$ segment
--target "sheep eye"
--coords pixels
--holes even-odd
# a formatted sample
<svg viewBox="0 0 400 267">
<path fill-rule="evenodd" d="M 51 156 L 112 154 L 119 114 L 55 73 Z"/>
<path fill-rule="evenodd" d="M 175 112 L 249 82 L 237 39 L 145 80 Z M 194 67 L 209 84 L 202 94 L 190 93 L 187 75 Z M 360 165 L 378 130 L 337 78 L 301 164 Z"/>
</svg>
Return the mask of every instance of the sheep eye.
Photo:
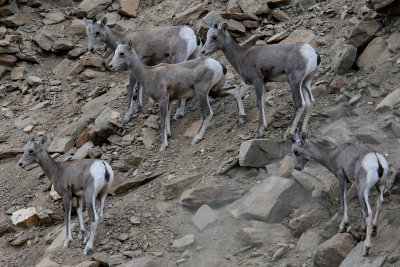
<svg viewBox="0 0 400 267">
<path fill-rule="evenodd" d="M 294 151 L 295 156 L 299 156 L 299 152 L 298 151 Z"/>
<path fill-rule="evenodd" d="M 218 40 L 217 39 L 217 36 L 213 36 L 212 39 L 214 41 Z"/>
<path fill-rule="evenodd" d="M 29 154 L 34 154 L 34 150 L 30 149 L 32 150 L 29 150 Z"/>
<path fill-rule="evenodd" d="M 122 52 L 118 54 L 121 56 L 124 56 L 125 54 L 126 53 Z"/>
<path fill-rule="evenodd" d="M 96 32 L 95 35 L 97 36 L 101 33 L 98 32 Z"/>
</svg>

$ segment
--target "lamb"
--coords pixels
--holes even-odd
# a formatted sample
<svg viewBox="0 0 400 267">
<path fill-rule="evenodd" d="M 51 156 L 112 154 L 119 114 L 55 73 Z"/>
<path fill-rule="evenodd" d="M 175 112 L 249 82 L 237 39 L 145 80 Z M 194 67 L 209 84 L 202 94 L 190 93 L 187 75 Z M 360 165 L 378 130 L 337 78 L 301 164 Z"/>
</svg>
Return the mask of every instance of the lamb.
<svg viewBox="0 0 400 267">
<path fill-rule="evenodd" d="M 365 145 L 346 143 L 333 148 L 322 145 L 312 140 L 310 130 L 300 138 L 297 134 L 292 138 L 293 143 L 292 148 L 294 154 L 295 164 L 295 169 L 299 171 L 303 170 L 304 166 L 310 159 L 314 159 L 335 175 L 339 183 L 340 189 L 340 197 L 342 206 L 343 218 L 340 224 L 339 232 L 345 232 L 349 221 L 347 211 L 346 188 L 346 180 L 356 184 L 360 204 L 362 209 L 362 213 L 366 223 L 366 236 L 363 251 L 364 256 L 368 255 L 371 245 L 371 232 L 376 233 L 379 213 L 380 208 L 383 201 L 383 195 L 385 188 L 388 169 L 388 164 L 385 158 L 381 154 L 377 153 Z M 379 194 L 377 200 L 376 211 L 374 219 L 372 221 L 372 211 L 369 202 L 369 192 L 374 184 Z"/>
<path fill-rule="evenodd" d="M 82 254 L 87 255 L 88 251 L 93 248 L 95 234 L 99 220 L 103 215 L 104 204 L 107 196 L 107 191 L 112 185 L 114 178 L 114 173 L 110 165 L 106 162 L 102 160 L 93 159 L 62 162 L 56 162 L 49 154 L 44 146 L 46 140 L 46 136 L 40 141 L 35 141 L 33 137 L 29 137 L 22 156 L 18 164 L 22 169 L 33 163 L 37 163 L 43 170 L 46 176 L 50 179 L 54 186 L 54 188 L 62 197 L 65 211 L 66 237 L 63 248 L 67 248 L 72 240 L 71 227 L 71 206 L 73 196 L 77 198 L 77 211 L 79 220 L 80 228 L 78 239 L 82 241 L 85 228 L 83 218 L 83 201 L 85 200 L 91 224 L 91 229 L 89 234 L 84 241 L 86 244 Z M 99 204 L 98 212 L 96 212 L 95 201 L 98 200 Z"/>
<path fill-rule="evenodd" d="M 128 44 L 120 44 L 117 48 L 114 56 L 109 65 L 110 69 L 115 70 L 127 65 L 147 91 L 149 96 L 155 101 L 159 103 L 161 118 L 162 143 L 159 151 L 164 151 L 168 145 L 168 136 L 170 136 L 169 105 L 169 101 L 189 97 L 198 96 L 203 114 L 203 121 L 201 127 L 191 143 L 193 145 L 203 138 L 204 133 L 212 118 L 213 114 L 209 101 L 209 95 L 212 97 L 223 97 L 229 95 L 235 96 L 240 115 L 239 120 L 241 123 L 245 113 L 238 88 L 233 87 L 224 88 L 227 70 L 223 65 L 214 59 L 203 57 L 175 64 L 161 64 L 154 66 L 148 66 L 143 63 L 133 47 L 133 43 L 129 40 Z"/>
<path fill-rule="evenodd" d="M 263 132 L 267 126 L 264 109 L 264 82 L 279 82 L 288 81 L 291 88 L 294 105 L 296 112 L 291 124 L 281 138 L 281 142 L 286 141 L 288 136 L 294 134 L 300 119 L 305 109 L 306 112 L 303 121 L 302 128 L 302 132 L 306 131 L 307 126 L 312 110 L 314 99 L 311 90 L 311 82 L 317 71 L 320 63 L 320 57 L 310 45 L 303 43 L 293 43 L 266 45 L 244 46 L 238 45 L 229 34 L 227 30 L 228 25 L 225 23 L 220 27 L 216 24 L 208 30 L 206 42 L 202 49 L 202 54 L 208 55 L 218 50 L 222 51 L 230 63 L 245 82 L 253 85 L 257 96 L 257 106 L 259 113 L 259 125 L 255 138 L 263 137 Z"/>
<path fill-rule="evenodd" d="M 102 43 L 106 43 L 114 52 L 119 43 L 126 39 L 132 41 L 139 56 L 148 65 L 155 65 L 163 62 L 172 64 L 181 62 L 194 58 L 199 54 L 201 47 L 201 42 L 192 29 L 186 26 L 178 26 L 158 27 L 150 29 L 141 29 L 124 33 L 116 31 L 108 27 L 106 17 L 103 17 L 99 22 L 94 17 L 92 22 L 84 18 L 86 27 L 86 31 L 88 38 L 88 47 L 91 52 L 100 48 Z M 128 108 L 122 121 L 123 124 L 127 123 L 133 113 L 137 113 L 140 109 L 142 105 L 142 87 L 138 84 L 139 90 L 137 97 L 137 102 L 133 106 L 133 99 L 136 93 L 135 86 L 137 79 L 131 71 L 129 74 L 129 83 L 127 87 L 128 101 Z M 173 119 L 177 119 L 184 116 L 185 99 L 182 99 Z"/>
</svg>

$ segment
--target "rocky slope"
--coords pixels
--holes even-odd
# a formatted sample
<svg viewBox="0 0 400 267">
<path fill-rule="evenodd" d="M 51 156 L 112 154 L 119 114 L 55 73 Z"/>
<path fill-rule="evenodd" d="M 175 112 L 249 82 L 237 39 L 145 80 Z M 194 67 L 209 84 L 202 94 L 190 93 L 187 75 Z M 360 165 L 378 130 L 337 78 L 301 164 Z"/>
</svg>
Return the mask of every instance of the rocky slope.
<svg viewBox="0 0 400 267">
<path fill-rule="evenodd" d="M 367 266 L 397 266 L 400 258 L 399 207 L 400 109 L 400 22 L 398 1 L 383 0 L 333 1 L 305 0 L 204 1 L 158 0 L 149 1 L 99 0 L 72 1 L 24 0 L 10 1 L 0 0 L 0 124 L 0 249 L 0 266 L 226 266 Z M 243 100 L 248 117 L 245 126 L 238 126 L 236 105 L 231 98 L 217 99 L 212 104 L 215 116 L 202 141 L 197 146 L 190 146 L 191 139 L 200 124 L 200 110 L 196 99 L 189 100 L 184 118 L 173 122 L 169 149 L 158 154 L 159 125 L 158 108 L 145 98 L 144 112 L 134 116 L 126 128 L 118 123 L 126 107 L 127 73 L 110 71 L 105 68 L 113 52 L 103 51 L 93 54 L 88 51 L 83 18 L 107 16 L 109 26 L 122 30 L 168 25 L 188 24 L 203 38 L 208 26 L 215 23 L 228 22 L 230 33 L 241 43 L 254 44 L 301 41 L 311 43 L 322 57 L 322 64 L 312 86 L 316 101 L 311 123 L 314 136 L 321 141 L 333 145 L 345 142 L 365 143 L 385 155 L 391 167 L 377 237 L 373 238 L 371 257 L 360 257 L 363 242 L 362 219 L 355 188 L 351 187 L 348 193 L 351 224 L 348 233 L 336 234 L 341 219 L 338 186 L 334 177 L 320 165 L 310 162 L 302 173 L 294 170 L 290 143 L 280 144 L 276 141 L 289 122 L 293 111 L 289 86 L 285 83 L 270 83 L 265 98 L 267 119 L 270 124 L 266 139 L 252 140 L 258 117 L 253 89 L 242 82 L 221 53 L 212 55 L 228 67 L 229 82 L 240 86 Z M 62 205 L 38 166 L 32 166 L 28 172 L 19 168 L 16 163 L 29 135 L 50 137 L 48 148 L 58 160 L 89 157 L 107 159 L 116 171 L 116 182 L 106 205 L 105 216 L 99 226 L 93 255 L 81 256 L 82 244 L 75 239 L 70 249 L 63 250 Z M 374 208 L 376 191 L 369 197 Z M 18 213 L 27 216 L 17 222 Z"/>
</svg>

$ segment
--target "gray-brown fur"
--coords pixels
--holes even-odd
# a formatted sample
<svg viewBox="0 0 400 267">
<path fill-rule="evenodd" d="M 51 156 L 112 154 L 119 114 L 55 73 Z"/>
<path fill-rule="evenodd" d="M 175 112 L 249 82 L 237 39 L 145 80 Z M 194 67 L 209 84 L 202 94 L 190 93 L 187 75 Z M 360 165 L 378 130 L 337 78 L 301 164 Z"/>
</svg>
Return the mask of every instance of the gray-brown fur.
<svg viewBox="0 0 400 267">
<path fill-rule="evenodd" d="M 208 30 L 207 35 L 207 40 L 202 50 L 203 54 L 208 55 L 218 50 L 222 51 L 230 63 L 245 82 L 253 85 L 255 89 L 257 97 L 257 105 L 259 112 L 259 125 L 256 136 L 260 137 L 267 126 L 264 111 L 264 83 L 269 82 L 277 82 L 288 81 L 291 88 L 296 113 L 291 125 L 282 137 L 282 141 L 286 140 L 287 136 L 294 133 L 300 118 L 304 110 L 306 111 L 303 122 L 302 131 L 305 131 L 311 114 L 313 101 L 314 101 L 311 91 L 311 82 L 318 68 L 320 62 L 320 58 L 313 48 L 306 44 L 302 43 L 294 43 L 269 45 L 241 46 L 236 43 L 227 31 L 227 24 L 223 24 L 221 28 L 216 25 Z M 305 52 L 310 58 L 304 57 Z"/>
<path fill-rule="evenodd" d="M 179 63 L 196 57 L 200 49 L 201 44 L 196 36 L 196 49 L 188 48 L 188 43 L 179 35 L 183 28 L 187 31 L 194 32 L 186 26 L 178 26 L 158 27 L 150 29 L 143 29 L 126 32 L 118 32 L 106 26 L 107 21 L 105 17 L 100 21 L 96 21 L 95 19 L 91 22 L 85 19 L 86 29 L 88 37 L 88 46 L 91 51 L 98 49 L 104 43 L 114 51 L 120 42 L 124 40 L 132 42 L 140 58 L 148 65 L 156 65 L 160 63 Z M 130 115 L 139 111 L 142 104 L 142 89 L 138 83 L 139 90 L 137 97 L 137 101 L 134 106 L 133 99 L 136 94 L 135 86 L 137 79 L 131 71 L 129 74 L 129 83 L 127 87 L 128 101 L 128 109 L 122 121 L 124 123 L 129 122 Z M 174 116 L 175 120 L 184 115 L 185 99 L 182 99 Z"/>
<path fill-rule="evenodd" d="M 63 162 L 56 162 L 49 154 L 44 146 L 45 138 L 40 141 L 35 141 L 33 137 L 30 137 L 25 147 L 24 153 L 19 162 L 19 166 L 23 168 L 33 163 L 37 163 L 43 170 L 45 174 L 52 182 L 56 191 L 61 195 L 65 210 L 66 238 L 63 248 L 67 248 L 72 239 L 71 228 L 71 208 L 72 198 L 76 196 L 78 205 L 77 209 L 80 226 L 79 239 L 83 239 L 83 235 L 85 231 L 83 219 L 83 200 L 85 200 L 91 223 L 91 231 L 84 241 L 86 244 L 83 252 L 86 256 L 88 250 L 92 249 L 95 234 L 99 218 L 103 216 L 104 203 L 107 195 L 107 191 L 114 179 L 114 174 L 109 164 L 103 161 L 90 159 L 86 160 L 79 160 Z M 95 204 L 97 199 L 99 203 L 99 212 L 97 215 Z"/>
<path fill-rule="evenodd" d="M 208 125 L 213 115 L 208 99 L 209 93 L 215 97 L 222 97 L 228 95 L 233 95 L 237 102 L 240 115 L 245 117 L 245 114 L 238 89 L 236 87 L 224 88 L 225 80 L 225 74 L 224 67 L 217 61 L 213 59 L 203 57 L 175 64 L 161 64 L 154 66 L 148 66 L 142 62 L 135 51 L 131 42 L 124 44 L 119 45 L 110 64 L 110 69 L 117 69 L 124 65 L 128 65 L 139 81 L 147 91 L 150 97 L 160 104 L 161 120 L 162 142 L 160 150 L 163 151 L 168 145 L 168 137 L 170 134 L 169 111 L 169 101 L 198 95 L 203 114 L 203 124 L 191 143 L 194 144 L 201 140 Z"/>
<path fill-rule="evenodd" d="M 364 245 L 363 255 L 368 255 L 371 244 L 371 236 L 372 232 L 376 233 L 377 223 L 380 207 L 383 200 L 383 193 L 385 189 L 388 166 L 386 159 L 381 154 L 377 153 L 367 146 L 358 144 L 345 143 L 333 148 L 322 145 L 312 140 L 310 131 L 308 131 L 306 136 L 300 139 L 296 134 L 294 138 L 292 147 L 295 157 L 295 168 L 301 172 L 308 160 L 313 159 L 317 161 L 325 167 L 336 176 L 340 187 L 340 197 L 342 206 L 343 218 L 340 224 L 339 232 L 345 232 L 349 221 L 347 213 L 346 188 L 346 182 L 355 183 L 363 216 L 366 222 L 366 239 Z M 374 185 L 378 191 L 377 206 L 375 216 L 372 222 L 372 210 L 369 203 L 369 191 Z"/>
</svg>

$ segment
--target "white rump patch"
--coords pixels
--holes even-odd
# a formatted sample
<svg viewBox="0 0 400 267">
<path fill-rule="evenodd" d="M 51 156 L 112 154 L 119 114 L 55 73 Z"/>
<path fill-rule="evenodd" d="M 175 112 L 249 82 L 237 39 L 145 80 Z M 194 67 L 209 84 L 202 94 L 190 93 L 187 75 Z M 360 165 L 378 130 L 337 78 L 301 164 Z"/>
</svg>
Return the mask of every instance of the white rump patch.
<svg viewBox="0 0 400 267">
<path fill-rule="evenodd" d="M 306 62 L 307 65 L 304 77 L 306 77 L 312 72 L 316 70 L 318 66 L 317 63 L 318 56 L 314 48 L 312 47 L 308 44 L 305 44 L 301 47 L 300 52 L 305 59 L 306 59 L 307 63 Z"/>
<path fill-rule="evenodd" d="M 384 173 L 382 177 L 386 177 L 388 169 L 388 164 L 385 158 L 380 154 L 371 152 L 365 155 L 361 163 L 363 168 L 366 172 L 367 174 L 371 173 L 372 177 L 369 175 L 367 175 L 367 181 L 368 185 L 373 185 L 379 180 L 379 176 L 378 175 L 377 170 L 379 166 L 377 158 L 378 156 L 379 160 L 379 161 L 382 166 L 384 170 Z"/>
<path fill-rule="evenodd" d="M 192 29 L 186 26 L 183 26 L 180 31 L 179 34 L 180 37 L 185 40 L 187 44 L 186 59 L 186 60 L 194 53 L 197 48 L 197 39 L 196 35 Z"/>
<path fill-rule="evenodd" d="M 98 161 L 93 162 L 91 166 L 90 167 L 90 172 L 94 180 L 94 197 L 96 197 L 106 183 L 105 176 L 105 167 L 102 161 L 100 160 L 96 160 Z"/>
<path fill-rule="evenodd" d="M 223 68 L 221 64 L 217 61 L 211 58 L 207 58 L 205 61 L 207 67 L 214 71 L 212 84 L 213 86 L 219 82 L 222 78 L 224 76 L 223 72 Z"/>
</svg>

